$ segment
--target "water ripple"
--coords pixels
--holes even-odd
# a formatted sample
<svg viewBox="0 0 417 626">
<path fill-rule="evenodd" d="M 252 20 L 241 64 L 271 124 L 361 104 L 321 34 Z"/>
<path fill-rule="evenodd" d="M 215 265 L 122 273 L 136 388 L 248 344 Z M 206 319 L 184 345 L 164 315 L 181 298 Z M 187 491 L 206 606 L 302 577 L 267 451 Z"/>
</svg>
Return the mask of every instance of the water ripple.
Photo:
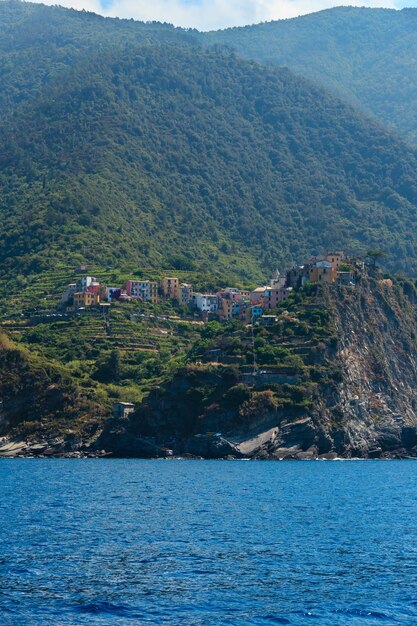
<svg viewBox="0 0 417 626">
<path fill-rule="evenodd" d="M 334 626 L 417 625 L 417 465 L 412 462 L 292 463 L 156 462 L 128 460 L 0 459 L 0 626 L 125 626 L 129 624 L 165 626 L 261 626 L 278 624 Z"/>
</svg>

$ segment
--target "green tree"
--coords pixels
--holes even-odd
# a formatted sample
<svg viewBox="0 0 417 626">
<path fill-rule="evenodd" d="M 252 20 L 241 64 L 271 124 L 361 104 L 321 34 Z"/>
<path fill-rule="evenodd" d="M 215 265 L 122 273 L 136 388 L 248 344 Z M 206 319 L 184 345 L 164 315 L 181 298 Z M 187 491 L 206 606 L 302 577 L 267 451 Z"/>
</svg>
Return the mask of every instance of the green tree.
<svg viewBox="0 0 417 626">
<path fill-rule="evenodd" d="M 98 362 L 95 370 L 93 373 L 92 377 L 102 383 L 114 383 L 120 381 L 121 370 L 120 356 L 118 350 L 112 350 L 109 354 L 105 356 Z"/>
<path fill-rule="evenodd" d="M 383 259 L 387 258 L 388 255 L 383 251 L 378 249 L 369 249 L 366 254 L 366 258 L 370 260 L 371 264 L 375 267 L 378 261 L 382 261 Z"/>
</svg>

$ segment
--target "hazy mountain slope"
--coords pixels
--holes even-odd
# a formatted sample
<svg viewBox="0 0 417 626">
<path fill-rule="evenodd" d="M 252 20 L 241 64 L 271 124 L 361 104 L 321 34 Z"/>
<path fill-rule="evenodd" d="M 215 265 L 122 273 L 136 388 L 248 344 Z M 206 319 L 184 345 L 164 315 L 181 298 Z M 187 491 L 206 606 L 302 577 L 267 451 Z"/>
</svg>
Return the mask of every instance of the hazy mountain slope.
<svg viewBox="0 0 417 626">
<path fill-rule="evenodd" d="M 0 76 L 2 88 L 0 92 L 0 110 L 10 110 L 16 104 L 35 95 L 40 88 L 51 83 L 81 58 L 122 45 L 167 42 L 191 42 L 191 36 L 185 31 L 167 24 L 134 22 L 130 20 L 107 19 L 93 13 L 64 9 L 58 6 L 47 6 L 13 0 L 0 2 Z"/>
<path fill-rule="evenodd" d="M 394 10 L 345 7 L 339 7 L 301 17 L 205 34 L 203 38 L 208 43 L 220 43 L 236 49 L 240 55 L 268 64 L 277 64 L 288 68 L 325 86 L 362 109 L 373 114 L 385 124 L 394 128 L 414 143 L 417 141 L 417 9 Z"/>
<path fill-rule="evenodd" d="M 206 52 L 188 43 L 135 43 L 133 36 L 121 44 L 120 29 L 174 33 L 171 27 L 127 23 L 59 9 L 8 3 L 13 11 L 31 12 L 30 21 L 4 18 L 14 36 L 4 47 L 3 68 L 9 67 L 7 94 L 14 90 L 15 96 L 3 105 L 0 129 L 1 272 L 5 275 L 41 271 L 58 261 L 86 260 L 117 265 L 126 261 L 162 268 L 176 264 L 255 277 L 279 263 L 291 262 L 333 246 L 360 249 L 378 245 L 389 251 L 391 266 L 415 272 L 417 182 L 415 153 L 382 129 L 315 86 L 283 69 L 266 69 L 226 53 Z M 26 83 L 31 75 L 40 77 L 29 89 Z M 70 61 L 62 62 L 61 53 L 68 48 Z"/>
</svg>

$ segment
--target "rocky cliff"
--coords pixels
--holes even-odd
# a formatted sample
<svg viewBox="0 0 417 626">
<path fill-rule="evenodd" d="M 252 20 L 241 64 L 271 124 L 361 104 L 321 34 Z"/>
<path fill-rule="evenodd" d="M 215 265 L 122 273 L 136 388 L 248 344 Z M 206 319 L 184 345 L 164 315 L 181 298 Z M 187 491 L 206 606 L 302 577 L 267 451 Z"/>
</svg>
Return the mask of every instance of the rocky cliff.
<svg viewBox="0 0 417 626">
<path fill-rule="evenodd" d="M 392 454 L 403 455 L 417 455 L 417 374 L 416 311 L 414 286 L 408 282 L 401 284 L 365 274 L 354 290 L 343 291 L 330 299 L 339 337 L 337 357 L 341 370 L 341 381 L 333 391 L 319 395 L 314 421 L 323 426 L 334 450 L 341 456 L 377 457 Z"/>
<path fill-rule="evenodd" d="M 159 388 L 154 390 L 129 420 L 110 420 L 98 443 L 115 456 L 138 456 L 193 455 L 208 458 L 240 457 L 274 459 L 417 457 L 417 387 L 416 288 L 412 281 L 386 279 L 374 267 L 357 275 L 355 286 L 322 288 L 311 287 L 285 303 L 288 310 L 279 311 L 273 327 L 256 329 L 253 346 L 258 360 L 271 361 L 279 355 L 281 360 L 292 363 L 296 376 L 292 383 L 281 382 L 283 368 L 277 363 L 248 377 L 246 362 L 252 358 L 250 336 L 232 326 L 204 345 L 212 353 L 213 349 L 232 345 L 227 358 L 235 364 L 201 363 L 199 349 L 193 351 L 194 360 Z"/>
</svg>

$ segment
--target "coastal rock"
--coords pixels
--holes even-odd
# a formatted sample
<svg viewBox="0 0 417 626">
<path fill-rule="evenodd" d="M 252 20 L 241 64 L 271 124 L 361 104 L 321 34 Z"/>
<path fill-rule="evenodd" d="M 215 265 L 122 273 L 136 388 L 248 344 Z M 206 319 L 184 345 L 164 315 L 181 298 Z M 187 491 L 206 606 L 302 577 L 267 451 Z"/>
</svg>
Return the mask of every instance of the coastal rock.
<svg viewBox="0 0 417 626">
<path fill-rule="evenodd" d="M 193 436 L 188 442 L 186 446 L 186 451 L 187 453 L 209 459 L 230 457 L 238 458 L 242 456 L 242 454 L 237 446 L 234 445 L 223 437 L 217 436 L 206 435 L 204 436 Z"/>
</svg>

